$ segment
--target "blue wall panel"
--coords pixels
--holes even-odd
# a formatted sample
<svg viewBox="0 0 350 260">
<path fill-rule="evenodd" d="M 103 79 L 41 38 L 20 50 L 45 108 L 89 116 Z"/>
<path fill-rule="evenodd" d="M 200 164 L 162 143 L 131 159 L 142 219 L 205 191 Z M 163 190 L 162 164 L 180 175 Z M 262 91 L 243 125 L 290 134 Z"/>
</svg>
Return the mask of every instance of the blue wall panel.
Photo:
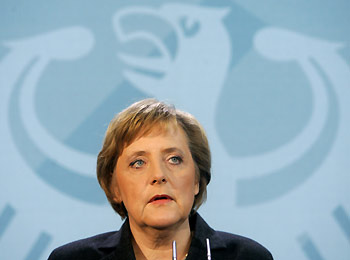
<svg viewBox="0 0 350 260">
<path fill-rule="evenodd" d="M 106 127 L 111 118 L 129 104 L 142 98 L 153 97 L 173 103 L 176 107 L 193 113 L 206 128 L 213 155 L 213 177 L 208 189 L 208 201 L 199 211 L 214 228 L 252 237 L 270 249 L 276 259 L 295 260 L 350 259 L 350 62 L 350 3 L 344 0 L 316 1 L 239 0 L 234 1 L 14 1 L 1 1 L 0 17 L 0 259 L 46 259 L 53 248 L 77 239 L 119 228 L 121 221 L 108 204 L 95 176 L 96 157 L 101 145 Z"/>
</svg>

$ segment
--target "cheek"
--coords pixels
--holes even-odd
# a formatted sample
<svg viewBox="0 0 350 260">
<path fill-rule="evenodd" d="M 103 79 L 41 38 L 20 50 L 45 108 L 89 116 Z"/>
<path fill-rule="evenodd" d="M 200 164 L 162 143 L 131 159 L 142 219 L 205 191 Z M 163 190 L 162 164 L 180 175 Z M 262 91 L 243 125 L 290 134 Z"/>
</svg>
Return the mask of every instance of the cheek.
<svg viewBox="0 0 350 260">
<path fill-rule="evenodd" d="M 183 179 L 184 180 L 180 183 L 179 187 L 183 189 L 186 187 L 186 192 L 190 198 L 191 197 L 197 195 L 199 191 L 199 184 L 197 180 L 196 174 L 193 172 L 191 172 L 191 173 L 187 175 L 187 177 Z"/>
<path fill-rule="evenodd" d="M 126 203 L 124 202 L 127 200 L 127 196 L 126 192 L 133 186 L 128 185 L 129 181 L 128 182 L 127 177 L 125 174 L 125 167 L 122 162 L 121 163 L 118 159 L 112 178 L 112 185 L 111 189 L 113 193 L 115 199 L 118 203 L 122 202 Z"/>
<path fill-rule="evenodd" d="M 135 202 L 135 198 L 140 198 L 141 195 L 144 189 L 144 187 L 142 187 L 142 185 L 141 181 L 136 181 L 136 180 L 132 178 L 128 178 L 124 176 L 119 176 L 116 181 L 116 189 L 119 193 L 121 201 L 123 201 L 125 205 L 133 204 L 138 201 L 136 200 Z"/>
</svg>

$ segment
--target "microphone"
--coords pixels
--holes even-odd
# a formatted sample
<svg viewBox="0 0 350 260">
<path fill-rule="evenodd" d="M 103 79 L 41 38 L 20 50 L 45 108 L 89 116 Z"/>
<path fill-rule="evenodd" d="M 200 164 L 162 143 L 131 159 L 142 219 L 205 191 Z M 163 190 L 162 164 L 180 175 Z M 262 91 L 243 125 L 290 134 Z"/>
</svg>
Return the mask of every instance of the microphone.
<svg viewBox="0 0 350 260">
<path fill-rule="evenodd" d="M 172 244 L 172 260 L 177 260 L 176 244 L 176 243 L 175 239 Z"/>
<path fill-rule="evenodd" d="M 211 260 L 211 254 L 210 245 L 209 238 L 206 238 L 207 252 L 207 260 Z"/>
<path fill-rule="evenodd" d="M 177 260 L 177 254 L 176 243 L 175 239 L 172 243 L 172 260 Z M 207 254 L 207 260 L 211 260 L 211 254 L 210 243 L 209 238 L 206 238 Z"/>
</svg>

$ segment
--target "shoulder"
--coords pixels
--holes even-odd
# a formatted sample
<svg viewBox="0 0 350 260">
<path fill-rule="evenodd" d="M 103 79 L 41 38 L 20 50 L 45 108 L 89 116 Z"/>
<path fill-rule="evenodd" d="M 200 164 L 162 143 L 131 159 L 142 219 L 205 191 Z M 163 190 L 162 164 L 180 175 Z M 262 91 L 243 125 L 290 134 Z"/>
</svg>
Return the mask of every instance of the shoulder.
<svg viewBox="0 0 350 260">
<path fill-rule="evenodd" d="M 224 255 L 230 259 L 258 260 L 272 260 L 273 258 L 270 252 L 263 246 L 257 242 L 251 239 L 241 236 L 225 232 L 219 231 L 215 231 L 213 236 L 214 240 L 218 241 L 223 244 L 224 250 L 220 253 L 224 253 Z M 223 255 L 221 259 L 225 259 Z M 222 250 L 218 250 L 218 254 L 219 252 Z"/>
<path fill-rule="evenodd" d="M 82 259 L 86 260 L 99 259 L 107 255 L 112 252 L 118 242 L 119 232 L 108 232 L 91 237 L 72 242 L 57 248 L 50 254 L 48 260 L 77 260 Z"/>
<path fill-rule="evenodd" d="M 211 228 L 197 212 L 190 217 L 190 224 L 191 228 L 194 232 L 194 235 L 191 246 L 192 251 L 195 258 L 205 258 L 207 250 L 206 239 L 209 238 L 210 246 L 212 255 L 212 259 L 218 259 L 223 260 L 227 259 L 234 260 L 272 260 L 273 258 L 271 254 L 267 249 L 257 242 L 251 239 L 238 235 L 220 231 L 217 231 Z"/>
</svg>

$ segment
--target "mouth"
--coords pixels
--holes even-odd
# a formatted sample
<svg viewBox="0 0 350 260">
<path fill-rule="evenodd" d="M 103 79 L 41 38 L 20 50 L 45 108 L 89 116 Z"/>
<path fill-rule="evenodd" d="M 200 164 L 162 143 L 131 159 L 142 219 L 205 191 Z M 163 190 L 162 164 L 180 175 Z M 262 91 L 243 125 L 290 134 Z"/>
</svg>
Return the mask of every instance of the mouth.
<svg viewBox="0 0 350 260">
<path fill-rule="evenodd" d="M 173 200 L 174 199 L 170 196 L 165 194 L 160 194 L 162 195 L 156 195 L 151 198 L 148 203 L 160 204 L 169 202 Z"/>
</svg>

